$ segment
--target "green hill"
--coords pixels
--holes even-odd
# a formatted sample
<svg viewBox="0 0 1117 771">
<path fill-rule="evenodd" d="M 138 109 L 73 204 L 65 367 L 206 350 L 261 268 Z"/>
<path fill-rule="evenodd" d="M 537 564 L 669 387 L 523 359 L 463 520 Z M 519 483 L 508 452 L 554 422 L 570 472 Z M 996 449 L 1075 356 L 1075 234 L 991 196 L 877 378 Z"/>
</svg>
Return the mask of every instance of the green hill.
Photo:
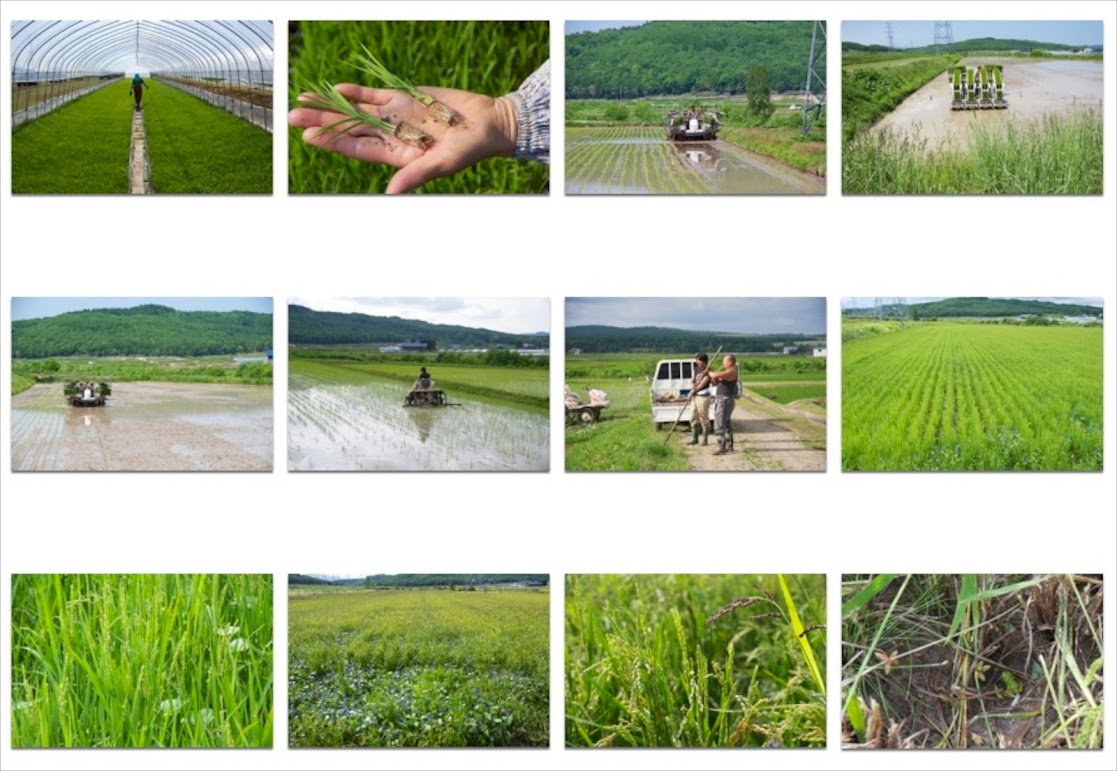
<svg viewBox="0 0 1117 771">
<path fill-rule="evenodd" d="M 1017 39 L 1003 39 L 984 37 L 953 42 L 948 51 L 955 53 L 993 52 L 1002 51 L 1007 52 L 1056 51 L 1076 51 L 1088 46 L 1100 53 L 1102 46 L 1101 41 L 1091 44 L 1074 45 Z M 842 41 L 842 53 L 885 53 L 891 50 L 886 46 L 875 44 L 863 44 L 850 41 Z M 912 48 L 894 49 L 898 52 L 913 54 L 938 53 L 938 47 L 931 45 Z"/>
<path fill-rule="evenodd" d="M 825 339 L 825 332 L 809 333 L 755 334 L 699 331 L 660 327 L 639 327 L 627 328 L 599 325 L 567 326 L 566 333 L 566 349 L 578 348 L 587 353 L 650 352 L 684 352 L 688 354 L 701 350 L 711 352 L 722 346 L 726 352 L 743 353 L 761 353 L 778 351 L 785 345 L 792 345 L 808 341 L 820 341 Z"/>
<path fill-rule="evenodd" d="M 620 99 L 651 95 L 715 92 L 721 94 L 743 94 L 749 72 L 758 64 L 766 67 L 773 91 L 801 90 L 804 86 L 809 58 L 813 21 L 653 21 L 638 27 L 583 32 L 566 36 L 565 94 L 567 99 L 606 98 Z"/>
<path fill-rule="evenodd" d="M 429 323 L 424 321 L 364 314 L 317 311 L 298 305 L 290 305 L 288 309 L 289 342 L 294 345 L 357 345 L 420 342 L 435 343 L 439 349 L 459 344 L 464 347 L 489 347 L 497 345 L 517 347 L 549 347 L 549 335 L 545 333 L 516 335 L 481 328 Z"/>
<path fill-rule="evenodd" d="M 452 586 L 460 587 L 519 583 L 534 586 L 547 586 L 549 582 L 549 574 L 382 574 L 370 575 L 363 578 L 330 580 L 299 574 L 291 574 L 289 578 L 289 585 L 312 585 L 363 586 L 369 588 L 440 587 Z"/>
<path fill-rule="evenodd" d="M 12 322 L 12 355 L 13 359 L 76 356 L 144 355 L 151 356 L 194 356 L 261 351 L 272 347 L 272 315 L 245 311 L 181 311 L 161 305 L 149 304 L 128 308 L 107 308 L 76 311 L 45 318 L 21 320 Z"/>
<path fill-rule="evenodd" d="M 974 297 L 970 298 L 954 298 L 922 303 L 912 303 L 904 306 L 886 305 L 881 309 L 884 314 L 890 316 L 916 316 L 921 319 L 966 317 L 981 318 L 1007 317 L 1025 315 L 1050 316 L 1101 316 L 1103 308 L 1096 306 L 1057 303 L 1034 300 Z M 843 309 L 843 314 L 850 316 L 875 316 L 875 308 Z"/>
</svg>

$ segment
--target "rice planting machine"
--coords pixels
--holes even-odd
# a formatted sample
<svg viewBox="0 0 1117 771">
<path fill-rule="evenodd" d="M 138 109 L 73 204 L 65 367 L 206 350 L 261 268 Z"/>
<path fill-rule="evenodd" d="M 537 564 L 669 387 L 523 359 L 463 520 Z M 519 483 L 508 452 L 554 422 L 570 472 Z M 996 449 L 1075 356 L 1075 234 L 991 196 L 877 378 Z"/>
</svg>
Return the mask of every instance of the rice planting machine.
<svg viewBox="0 0 1117 771">
<path fill-rule="evenodd" d="M 986 64 L 973 67 L 963 66 L 955 66 L 948 71 L 952 87 L 952 95 L 951 110 L 1007 109 L 1008 104 L 1004 97 L 1003 66 L 996 64 Z"/>
<path fill-rule="evenodd" d="M 111 385 L 105 381 L 100 383 L 72 381 L 64 384 L 63 391 L 68 404 L 75 407 L 98 406 L 105 406 L 107 397 L 111 395 Z"/>
<path fill-rule="evenodd" d="M 667 140 L 674 142 L 699 141 L 704 142 L 716 140 L 721 124 L 719 114 L 713 110 L 700 110 L 695 107 L 687 111 L 670 111 L 667 116 Z"/>
</svg>

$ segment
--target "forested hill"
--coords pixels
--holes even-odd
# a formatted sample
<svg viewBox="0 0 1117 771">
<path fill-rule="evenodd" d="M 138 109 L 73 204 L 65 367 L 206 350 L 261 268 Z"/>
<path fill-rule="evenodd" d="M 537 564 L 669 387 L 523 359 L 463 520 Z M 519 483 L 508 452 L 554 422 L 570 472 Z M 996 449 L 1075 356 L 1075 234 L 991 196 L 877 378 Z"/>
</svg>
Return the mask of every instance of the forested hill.
<svg viewBox="0 0 1117 771">
<path fill-rule="evenodd" d="M 921 319 L 934 318 L 968 317 L 987 318 L 1024 315 L 1055 316 L 1102 316 L 1103 308 L 1096 306 L 1056 303 L 1044 301 L 1003 298 L 954 298 L 922 303 L 912 303 L 905 306 L 886 306 L 884 310 L 890 315 L 914 315 Z M 875 308 L 844 309 L 843 314 L 855 316 L 870 316 L 875 314 Z"/>
<path fill-rule="evenodd" d="M 629 98 L 650 95 L 708 92 L 735 94 L 743 93 L 749 72 L 758 64 L 766 68 L 773 91 L 803 90 L 807 73 L 813 21 L 750 22 L 746 21 L 653 21 L 641 26 L 566 35 L 566 98 L 571 99 L 600 98 Z"/>
<path fill-rule="evenodd" d="M 181 311 L 160 305 L 149 304 L 128 308 L 110 308 L 76 311 L 45 318 L 21 320 L 12 322 L 12 358 L 43 358 L 57 356 L 107 356 L 116 355 L 193 356 L 262 351 L 272 347 L 272 314 L 243 311 Z"/>
<path fill-rule="evenodd" d="M 778 351 L 785 345 L 793 345 L 803 341 L 824 339 L 825 333 L 821 331 L 813 334 L 795 333 L 754 335 L 750 334 L 700 331 L 661 327 L 639 327 L 627 328 L 597 325 L 566 327 L 566 350 L 577 348 L 586 353 L 651 352 L 684 352 L 688 354 L 702 350 L 712 352 L 721 346 L 726 352 L 743 353 L 757 353 Z"/>
<path fill-rule="evenodd" d="M 459 587 L 518 583 L 535 586 L 547 586 L 549 582 L 549 574 L 383 574 L 371 575 L 364 578 L 328 580 L 324 578 L 293 573 L 289 578 L 289 585 L 328 585 L 347 586 L 360 585 L 377 588 L 451 586 Z"/>
<path fill-rule="evenodd" d="M 435 342 L 440 349 L 456 344 L 465 347 L 481 347 L 499 345 L 519 347 L 523 344 L 532 347 L 548 347 L 549 335 L 545 333 L 516 335 L 481 328 L 429 323 L 424 321 L 363 314 L 317 311 L 298 305 L 289 305 L 289 342 L 298 345 L 354 345 L 378 343 L 384 344 L 407 342 Z"/>
<path fill-rule="evenodd" d="M 987 51 L 1013 51 L 1028 52 L 1033 50 L 1046 51 L 1071 51 L 1078 50 L 1084 46 L 1089 46 L 1100 52 L 1103 43 L 1099 40 L 1092 44 L 1086 41 L 1081 45 L 1073 45 L 1016 39 L 1001 39 L 985 37 L 953 42 L 949 50 L 954 53 L 963 53 Z M 867 45 L 849 41 L 842 41 L 842 52 L 883 53 L 891 51 L 887 46 L 873 44 Z M 902 53 L 937 53 L 936 46 L 923 46 L 918 48 L 900 49 Z"/>
</svg>

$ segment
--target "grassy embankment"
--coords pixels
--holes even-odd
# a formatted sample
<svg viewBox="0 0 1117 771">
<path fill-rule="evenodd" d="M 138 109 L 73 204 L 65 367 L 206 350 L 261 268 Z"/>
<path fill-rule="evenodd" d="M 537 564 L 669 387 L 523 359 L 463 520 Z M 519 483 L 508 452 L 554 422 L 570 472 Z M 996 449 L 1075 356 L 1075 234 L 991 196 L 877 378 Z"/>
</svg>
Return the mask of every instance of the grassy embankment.
<svg viewBox="0 0 1117 771">
<path fill-rule="evenodd" d="M 821 176 L 826 174 L 825 114 L 815 123 L 807 137 L 802 137 L 802 112 L 789 109 L 792 105 L 801 105 L 801 98 L 777 95 L 772 99 L 775 110 L 771 117 L 761 123 L 747 114 L 747 100 L 743 97 L 694 97 L 690 96 L 668 97 L 663 96 L 632 100 L 567 100 L 566 105 L 567 139 L 574 139 L 584 133 L 581 129 L 608 126 L 652 126 L 665 129 L 667 112 L 694 105 L 719 111 L 724 125 L 718 136 L 722 139 L 805 172 Z"/>
<path fill-rule="evenodd" d="M 15 575 L 12 577 L 12 746 L 62 748 L 271 747 L 273 726 L 272 651 L 272 577 L 268 575 Z"/>
<path fill-rule="evenodd" d="M 650 385 L 644 378 L 654 373 L 657 361 L 664 358 L 685 358 L 690 354 L 665 354 L 586 354 L 566 359 L 566 384 L 587 402 L 586 387 L 600 388 L 609 395 L 611 406 L 602 411 L 600 420 L 594 424 L 568 426 L 566 433 L 566 470 L 672 471 L 690 469 L 680 443 L 666 441 L 666 432 L 656 430 L 651 418 Z M 783 404 L 803 399 L 825 399 L 825 359 L 798 357 L 755 357 L 739 356 L 738 361 L 743 387 L 759 396 Z M 675 433 L 685 430 L 686 424 L 680 424 Z"/>
<path fill-rule="evenodd" d="M 418 86 L 437 86 L 496 96 L 516 91 L 524 80 L 550 57 L 549 23 L 540 21 L 507 22 L 351 21 L 301 22 L 291 44 L 290 104 L 296 104 L 298 83 L 352 83 L 382 87 L 348 60 L 350 55 L 366 45 L 390 71 Z M 391 166 L 361 162 L 309 145 L 302 140 L 302 129 L 290 128 L 288 174 L 290 193 L 382 193 L 396 170 Z M 549 190 L 549 168 L 544 164 L 507 158 L 490 158 L 450 176 L 427 183 L 418 192 L 435 194 L 490 193 L 522 194 L 545 193 Z"/>
<path fill-rule="evenodd" d="M 219 383 L 253 385 L 271 385 L 273 368 L 270 362 L 255 362 L 236 364 L 230 355 L 189 357 L 62 357 L 46 360 L 12 360 L 12 394 L 26 390 L 38 382 L 64 382 L 90 379 L 112 383 L 145 381 L 160 382 Z"/>
<path fill-rule="evenodd" d="M 1100 194 L 1102 190 L 1103 131 L 1101 110 L 1087 109 L 1064 114 L 1049 114 L 1036 121 L 1010 121 L 998 126 L 974 126 L 967 147 L 947 143 L 933 148 L 916 133 L 910 136 L 891 131 L 869 132 L 869 127 L 916 90 L 956 62 L 957 57 L 898 58 L 878 55 L 871 63 L 864 57 L 845 57 L 853 65 L 843 67 L 843 193 L 948 194 Z"/>
<path fill-rule="evenodd" d="M 826 619 L 825 575 L 568 575 L 566 589 L 566 745 L 580 747 L 819 747 L 826 743 L 825 665 Z"/>
<path fill-rule="evenodd" d="M 359 383 L 375 377 L 399 382 L 404 392 L 416 380 L 421 366 L 427 366 L 434 380 L 434 387 L 444 390 L 452 397 L 456 394 L 465 394 L 482 399 L 545 413 L 549 412 L 549 369 L 545 367 L 515 367 L 487 366 L 479 361 L 475 364 L 441 364 L 418 357 L 406 355 L 392 356 L 370 356 L 371 362 L 357 359 L 301 358 L 293 351 L 289 364 L 289 372 L 293 375 L 308 375 L 323 380 L 340 383 Z"/>
<path fill-rule="evenodd" d="M 547 746 L 549 730 L 549 593 L 545 590 L 465 591 L 432 590 L 309 591 L 304 588 L 289 595 L 289 719 L 291 747 L 384 747 Z"/>
<path fill-rule="evenodd" d="M 881 574 L 842 576 L 842 678 L 843 744 L 869 748 L 962 749 L 1102 748 L 1103 733 L 1103 585 L 1101 576 L 1069 575 L 909 575 Z"/>
<path fill-rule="evenodd" d="M 154 82 L 144 93 L 145 120 L 153 190 L 157 193 L 271 193 L 272 184 L 272 138 L 267 132 L 175 89 Z M 13 193 L 124 194 L 130 189 L 128 173 L 133 103 L 127 92 L 127 82 L 122 80 L 78 99 L 38 119 L 17 127 L 13 133 L 12 158 Z"/>
</svg>

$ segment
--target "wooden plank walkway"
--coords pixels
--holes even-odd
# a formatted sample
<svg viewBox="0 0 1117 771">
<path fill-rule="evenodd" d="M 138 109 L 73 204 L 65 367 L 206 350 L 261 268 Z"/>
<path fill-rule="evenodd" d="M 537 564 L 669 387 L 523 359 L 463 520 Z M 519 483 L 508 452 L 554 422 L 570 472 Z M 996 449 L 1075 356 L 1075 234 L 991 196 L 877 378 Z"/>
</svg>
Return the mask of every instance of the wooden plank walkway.
<svg viewBox="0 0 1117 771">
<path fill-rule="evenodd" d="M 147 151 L 146 135 L 143 114 L 143 110 L 133 110 L 130 161 L 130 194 L 149 194 L 153 192 L 150 186 L 150 164 Z"/>
</svg>

